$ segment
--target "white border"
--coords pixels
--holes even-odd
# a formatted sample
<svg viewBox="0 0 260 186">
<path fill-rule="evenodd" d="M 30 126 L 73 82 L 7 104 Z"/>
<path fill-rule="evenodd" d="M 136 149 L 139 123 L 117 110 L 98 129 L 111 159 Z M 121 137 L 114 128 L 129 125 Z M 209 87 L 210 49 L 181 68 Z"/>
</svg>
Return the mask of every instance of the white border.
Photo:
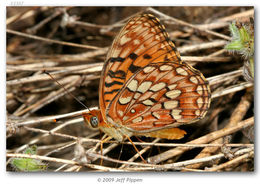
<svg viewBox="0 0 260 186">
<path fill-rule="evenodd" d="M 155 0 L 151 0 L 147 1 L 141 0 L 130 0 L 126 1 L 118 0 L 96 0 L 92 1 L 78 0 L 73 0 L 75 1 L 69 0 L 55 1 L 51 0 L 39 1 L 27 0 L 15 1 L 11 0 L 7 0 L 4 2 L 5 6 L 11 6 L 12 1 L 13 2 L 23 2 L 23 6 L 46 6 L 44 5 L 53 6 L 137 6 L 152 6 L 150 5 L 157 6 L 236 6 L 234 5 L 241 6 L 247 6 L 256 5 L 257 0 L 253 0 L 249 1 L 241 0 L 232 1 L 222 0 L 211 1 L 207 0 L 187 0 L 183 1 Z"/>
</svg>

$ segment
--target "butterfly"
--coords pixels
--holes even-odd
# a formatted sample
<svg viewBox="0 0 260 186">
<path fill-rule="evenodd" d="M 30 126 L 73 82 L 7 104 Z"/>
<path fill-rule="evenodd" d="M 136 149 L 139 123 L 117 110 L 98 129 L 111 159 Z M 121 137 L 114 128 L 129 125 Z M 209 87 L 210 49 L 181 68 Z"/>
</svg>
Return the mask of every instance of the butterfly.
<svg viewBox="0 0 260 186">
<path fill-rule="evenodd" d="M 150 14 L 141 14 L 131 18 L 121 30 L 114 40 L 106 58 L 101 75 L 99 90 L 99 110 L 92 110 L 87 113 L 83 113 L 85 123 L 91 127 L 98 128 L 109 136 L 119 141 L 123 141 L 124 137 L 139 136 L 156 137 L 170 139 L 180 139 L 187 133 L 183 130 L 173 126 L 177 124 L 188 124 L 199 120 L 205 116 L 210 106 L 211 96 L 209 85 L 202 73 L 181 60 L 180 55 L 165 29 L 164 25 L 161 24 L 158 18 Z"/>
</svg>

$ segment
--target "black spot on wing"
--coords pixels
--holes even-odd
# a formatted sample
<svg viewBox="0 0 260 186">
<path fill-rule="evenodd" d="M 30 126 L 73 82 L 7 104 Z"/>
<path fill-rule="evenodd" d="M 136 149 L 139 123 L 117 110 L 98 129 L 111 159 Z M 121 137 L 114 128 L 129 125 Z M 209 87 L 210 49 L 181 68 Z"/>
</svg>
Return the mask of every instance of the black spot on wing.
<svg viewBox="0 0 260 186">
<path fill-rule="evenodd" d="M 151 55 L 145 54 L 143 56 L 144 59 L 151 59 L 153 57 L 149 56 Z"/>
<path fill-rule="evenodd" d="M 177 51 L 176 47 L 175 47 L 171 45 L 170 46 L 174 52 L 178 52 Z"/>
<path fill-rule="evenodd" d="M 153 98 L 149 98 L 153 103 L 157 103 L 158 101 Z"/>
<path fill-rule="evenodd" d="M 135 60 L 138 56 L 138 55 L 134 53 L 130 53 L 129 56 L 130 59 Z"/>
<path fill-rule="evenodd" d="M 169 61 L 167 54 L 166 56 L 165 54 L 164 61 L 168 62 L 166 61 Z"/>
<path fill-rule="evenodd" d="M 133 73 L 134 73 L 139 69 L 142 67 L 137 66 L 132 63 L 129 67 L 129 70 Z"/>
<path fill-rule="evenodd" d="M 112 57 L 108 60 L 113 63 L 114 62 L 124 62 L 125 60 L 125 58 L 119 57 Z"/>
<path fill-rule="evenodd" d="M 170 38 L 168 36 L 164 35 L 165 37 L 165 41 L 170 42 L 171 42 Z M 163 32 L 166 32 L 166 30 L 164 29 L 159 29 Z"/>
</svg>

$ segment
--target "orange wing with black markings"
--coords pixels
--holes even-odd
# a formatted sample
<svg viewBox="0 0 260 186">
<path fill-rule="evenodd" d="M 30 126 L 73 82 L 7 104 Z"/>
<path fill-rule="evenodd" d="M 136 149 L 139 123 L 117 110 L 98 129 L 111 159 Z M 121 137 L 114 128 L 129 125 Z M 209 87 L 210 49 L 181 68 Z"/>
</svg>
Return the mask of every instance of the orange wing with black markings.
<svg viewBox="0 0 260 186">
<path fill-rule="evenodd" d="M 205 116 L 210 103 L 210 94 L 208 85 L 205 83 L 205 79 L 201 73 L 185 63 L 182 64 L 174 62 L 159 62 L 155 63 L 152 63 L 139 70 L 131 77 L 112 101 L 107 110 L 107 116 L 113 119 L 115 123 L 120 123 L 131 130 L 144 133 L 171 127 L 171 124 L 182 123 L 192 123 Z"/>
<path fill-rule="evenodd" d="M 184 62 L 182 62 L 179 54 L 174 45 L 170 40 L 165 28 L 156 17 L 149 14 L 143 14 L 131 18 L 118 34 L 113 43 L 108 53 L 101 75 L 99 94 L 100 110 L 96 111 L 92 111 L 88 114 L 84 114 L 85 122 L 89 124 L 95 115 L 98 119 L 98 126 L 101 130 L 119 141 L 126 136 L 139 135 L 172 139 L 179 139 L 183 137 L 186 132 L 177 128 L 173 128 L 173 124 L 184 124 L 194 122 L 204 117 L 210 105 L 210 89 L 207 82 L 202 73 Z M 96 122 L 92 123 L 96 126 Z"/>
</svg>

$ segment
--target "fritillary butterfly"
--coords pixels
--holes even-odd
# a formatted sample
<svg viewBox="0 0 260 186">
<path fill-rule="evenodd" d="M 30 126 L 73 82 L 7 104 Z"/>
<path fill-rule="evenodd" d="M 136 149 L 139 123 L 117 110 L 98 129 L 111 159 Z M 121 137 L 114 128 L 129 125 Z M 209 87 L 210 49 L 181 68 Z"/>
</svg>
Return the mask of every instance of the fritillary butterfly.
<svg viewBox="0 0 260 186">
<path fill-rule="evenodd" d="M 202 73 L 181 60 L 180 56 L 164 27 L 157 18 L 149 14 L 141 14 L 130 19 L 126 25 L 121 30 L 114 40 L 112 45 L 108 53 L 101 75 L 99 91 L 99 110 L 93 110 L 88 113 L 83 114 L 85 122 L 92 127 L 97 127 L 105 133 L 121 142 L 126 136 L 130 137 L 134 135 L 138 135 L 171 139 L 181 139 L 186 133 L 184 130 L 174 127 L 174 124 L 186 124 L 194 122 L 204 117 L 210 105 L 210 89 L 208 83 Z"/>
</svg>

